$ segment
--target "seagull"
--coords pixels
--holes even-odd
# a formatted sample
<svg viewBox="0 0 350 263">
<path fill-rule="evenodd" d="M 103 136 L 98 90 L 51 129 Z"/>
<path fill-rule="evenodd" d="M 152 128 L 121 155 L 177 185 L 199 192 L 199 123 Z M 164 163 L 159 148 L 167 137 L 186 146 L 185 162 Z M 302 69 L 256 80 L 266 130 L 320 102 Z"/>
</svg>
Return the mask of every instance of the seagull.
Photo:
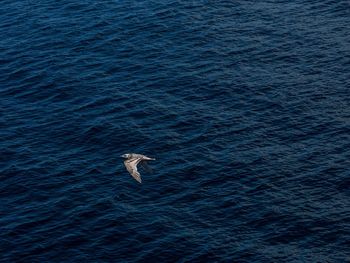
<svg viewBox="0 0 350 263">
<path fill-rule="evenodd" d="M 149 170 L 151 169 L 149 168 L 148 167 L 146 161 L 153 160 L 155 160 L 155 158 L 151 158 L 141 154 L 129 153 L 127 154 L 120 155 L 122 156 L 120 157 L 125 158 L 124 164 L 127 170 L 133 177 L 136 180 L 140 183 L 142 182 L 140 174 L 137 169 L 137 165 L 140 163 L 144 169 Z"/>
</svg>

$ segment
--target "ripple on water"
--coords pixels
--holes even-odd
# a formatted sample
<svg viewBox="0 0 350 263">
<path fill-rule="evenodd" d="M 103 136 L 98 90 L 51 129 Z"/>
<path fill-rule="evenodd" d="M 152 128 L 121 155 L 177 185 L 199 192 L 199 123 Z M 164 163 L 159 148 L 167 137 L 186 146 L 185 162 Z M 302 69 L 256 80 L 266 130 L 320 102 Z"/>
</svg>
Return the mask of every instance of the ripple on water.
<svg viewBox="0 0 350 263">
<path fill-rule="evenodd" d="M 347 247 L 349 236 L 349 198 L 348 161 L 350 157 L 348 83 L 349 19 L 347 2 L 250 3 L 219 1 L 214 4 L 202 1 L 74 2 L 37 1 L 6 1 L 0 6 L 0 51 L 0 95 L 1 99 L 0 130 L 0 214 L 0 260 L 5 262 L 26 261 L 155 261 L 230 261 L 247 262 L 296 261 L 345 262 L 350 256 Z M 136 184 L 125 169 L 119 156 L 127 152 L 140 152 L 156 158 L 153 175 L 142 173 L 143 185 Z"/>
</svg>

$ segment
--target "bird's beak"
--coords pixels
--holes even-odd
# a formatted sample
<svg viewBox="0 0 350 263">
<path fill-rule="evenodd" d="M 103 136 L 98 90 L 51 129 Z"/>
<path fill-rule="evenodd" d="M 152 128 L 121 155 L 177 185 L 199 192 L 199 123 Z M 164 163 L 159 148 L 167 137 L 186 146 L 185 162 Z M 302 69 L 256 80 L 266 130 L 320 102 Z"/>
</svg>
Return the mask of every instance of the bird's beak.
<svg viewBox="0 0 350 263">
<path fill-rule="evenodd" d="M 122 155 L 120 157 L 124 158 L 126 156 Z"/>
</svg>

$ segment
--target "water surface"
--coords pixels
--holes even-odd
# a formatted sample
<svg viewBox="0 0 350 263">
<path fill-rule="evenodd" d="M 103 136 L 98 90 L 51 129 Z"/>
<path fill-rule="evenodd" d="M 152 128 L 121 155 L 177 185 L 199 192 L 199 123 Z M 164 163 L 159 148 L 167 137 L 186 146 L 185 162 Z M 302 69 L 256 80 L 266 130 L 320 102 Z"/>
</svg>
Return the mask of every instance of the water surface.
<svg viewBox="0 0 350 263">
<path fill-rule="evenodd" d="M 348 1 L 143 1 L 32 1 L 4 0 L 0 7 L 0 128 L 0 261 L 5 262 L 232 262 L 345 262 L 349 260 L 350 220 L 349 188 L 350 128 L 350 55 L 350 9 Z M 119 156 L 127 152 L 144 153 L 158 160 L 152 164 L 155 173 L 143 174 L 143 184 L 138 184 L 126 171 Z"/>
</svg>

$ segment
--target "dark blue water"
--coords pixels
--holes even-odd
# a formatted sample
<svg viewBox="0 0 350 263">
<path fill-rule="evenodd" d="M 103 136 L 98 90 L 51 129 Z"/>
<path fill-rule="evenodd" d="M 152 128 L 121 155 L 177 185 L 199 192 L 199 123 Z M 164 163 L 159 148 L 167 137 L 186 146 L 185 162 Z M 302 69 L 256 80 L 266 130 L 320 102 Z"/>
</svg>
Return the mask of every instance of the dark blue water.
<svg viewBox="0 0 350 263">
<path fill-rule="evenodd" d="M 141 1 L 3 0 L 0 7 L 0 162 L 0 262 L 341 262 L 350 261 L 350 6 L 348 1 L 169 1 Z M 119 155 L 128 152 L 142 153 L 158 159 L 152 163 L 153 174 L 141 173 L 144 181 L 140 185 L 128 174 Z"/>
</svg>

